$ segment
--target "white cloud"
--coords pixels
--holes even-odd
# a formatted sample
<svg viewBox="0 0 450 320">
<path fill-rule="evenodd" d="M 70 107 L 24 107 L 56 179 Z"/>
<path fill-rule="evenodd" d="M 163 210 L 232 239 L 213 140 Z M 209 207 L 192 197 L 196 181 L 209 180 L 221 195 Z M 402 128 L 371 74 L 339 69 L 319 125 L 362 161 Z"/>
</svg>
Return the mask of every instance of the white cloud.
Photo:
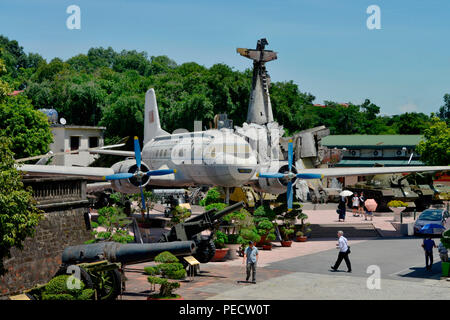
<svg viewBox="0 0 450 320">
<path fill-rule="evenodd" d="M 417 105 L 413 103 L 408 103 L 399 107 L 399 109 L 401 113 L 412 112 L 418 112 L 419 109 Z"/>
</svg>

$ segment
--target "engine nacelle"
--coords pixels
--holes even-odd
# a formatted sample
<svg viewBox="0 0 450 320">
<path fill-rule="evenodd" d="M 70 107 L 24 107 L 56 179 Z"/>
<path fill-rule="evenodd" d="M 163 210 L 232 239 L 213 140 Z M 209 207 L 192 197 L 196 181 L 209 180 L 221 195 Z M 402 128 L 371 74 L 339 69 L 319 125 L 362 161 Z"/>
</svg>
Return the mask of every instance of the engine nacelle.
<svg viewBox="0 0 450 320">
<path fill-rule="evenodd" d="M 282 194 L 287 192 L 288 180 L 283 178 L 262 178 L 260 177 L 256 186 L 255 187 L 258 191 L 267 193 L 276 194 Z M 280 161 L 275 165 L 272 164 L 270 167 L 261 167 L 260 172 L 263 173 L 288 173 L 289 171 L 288 163 L 285 161 Z M 297 172 L 296 168 L 292 165 L 292 172 L 296 174 Z M 296 181 L 295 177 L 292 181 L 293 185 Z"/>
<path fill-rule="evenodd" d="M 129 194 L 138 193 L 140 192 L 138 180 L 134 177 L 128 179 L 114 180 L 111 181 L 111 185 L 113 189 L 119 192 Z M 133 173 L 137 171 L 136 160 L 130 159 L 115 163 L 112 167 L 114 173 Z M 145 172 L 149 171 L 149 167 L 145 163 L 141 162 L 141 171 Z M 142 186 L 144 187 L 149 181 L 151 177 L 145 176 L 142 179 Z"/>
</svg>

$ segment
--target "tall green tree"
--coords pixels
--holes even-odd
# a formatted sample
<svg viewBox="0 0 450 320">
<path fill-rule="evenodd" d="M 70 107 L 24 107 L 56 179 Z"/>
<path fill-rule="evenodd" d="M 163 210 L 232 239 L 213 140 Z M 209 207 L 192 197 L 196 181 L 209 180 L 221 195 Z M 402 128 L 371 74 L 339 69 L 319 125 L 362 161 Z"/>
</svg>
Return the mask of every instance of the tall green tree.
<svg viewBox="0 0 450 320">
<path fill-rule="evenodd" d="M 28 237 L 32 237 L 39 222 L 42 217 L 42 212 L 37 208 L 30 189 L 25 190 L 21 179 L 21 175 L 14 166 L 13 154 L 10 150 L 11 142 L 8 138 L 0 135 L 0 276 L 6 273 L 3 260 L 5 258 L 10 257 L 10 251 L 12 247 L 23 248 L 23 241 Z"/>
<path fill-rule="evenodd" d="M 440 119 L 444 120 L 449 126 L 450 122 L 450 94 L 445 94 L 444 97 L 444 105 L 440 107 L 438 115 Z"/>
<path fill-rule="evenodd" d="M 445 121 L 441 121 L 439 118 L 435 117 L 431 119 L 431 124 L 429 128 L 424 130 L 424 139 L 418 145 L 416 149 L 421 155 L 421 160 L 428 165 L 450 165 L 450 129 Z"/>
<path fill-rule="evenodd" d="M 53 138 L 47 118 L 42 112 L 35 110 L 27 98 L 19 95 L 6 98 L 0 105 L 0 136 L 5 136 L 11 138 L 11 149 L 15 154 L 17 158 L 20 158 L 44 154 L 49 151 L 49 146 Z"/>
</svg>

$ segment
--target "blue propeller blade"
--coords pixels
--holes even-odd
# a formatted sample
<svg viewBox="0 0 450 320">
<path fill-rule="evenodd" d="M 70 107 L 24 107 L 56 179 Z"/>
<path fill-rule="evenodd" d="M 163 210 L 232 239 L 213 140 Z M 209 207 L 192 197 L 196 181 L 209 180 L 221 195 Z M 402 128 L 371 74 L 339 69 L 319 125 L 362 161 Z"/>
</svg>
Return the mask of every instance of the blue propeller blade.
<svg viewBox="0 0 450 320">
<path fill-rule="evenodd" d="M 142 185 L 140 185 L 141 198 L 142 202 L 142 206 L 143 210 L 146 210 L 145 203 L 145 198 L 143 190 Z"/>
<path fill-rule="evenodd" d="M 305 174 L 300 173 L 296 175 L 298 177 L 296 178 L 305 179 L 322 179 L 323 177 L 323 175 L 321 174 L 313 174 L 303 173 Z"/>
<path fill-rule="evenodd" d="M 288 147 L 288 159 L 289 171 L 290 173 L 292 169 L 293 157 L 293 145 L 292 140 L 289 140 Z"/>
<path fill-rule="evenodd" d="M 262 173 L 258 174 L 258 177 L 265 178 L 284 178 L 285 176 L 285 174 L 279 173 Z"/>
<path fill-rule="evenodd" d="M 149 176 L 157 176 L 169 174 L 176 173 L 176 169 L 162 169 L 160 170 L 155 170 L 146 172 L 146 175 Z"/>
<path fill-rule="evenodd" d="M 138 168 L 139 171 L 141 167 L 141 153 L 140 148 L 139 141 L 137 136 L 135 136 L 134 139 L 134 147 L 136 163 Z"/>
<path fill-rule="evenodd" d="M 289 211 L 292 210 L 293 198 L 293 193 L 292 182 L 290 181 L 288 182 L 287 191 L 287 206 Z"/>
<path fill-rule="evenodd" d="M 127 179 L 133 177 L 133 174 L 129 173 L 119 173 L 115 174 L 107 176 L 104 177 L 104 180 L 114 180 Z"/>
</svg>

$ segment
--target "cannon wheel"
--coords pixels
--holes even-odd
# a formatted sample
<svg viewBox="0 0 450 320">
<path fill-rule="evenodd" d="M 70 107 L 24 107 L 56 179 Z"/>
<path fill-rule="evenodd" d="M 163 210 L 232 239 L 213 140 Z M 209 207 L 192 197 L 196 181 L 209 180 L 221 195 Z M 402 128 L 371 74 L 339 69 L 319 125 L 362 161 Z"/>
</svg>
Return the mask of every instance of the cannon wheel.
<svg viewBox="0 0 450 320">
<path fill-rule="evenodd" d="M 198 245 L 197 252 L 194 256 L 200 263 L 206 263 L 210 261 L 213 257 L 215 253 L 215 246 L 213 240 L 206 239 L 202 239 Z"/>
<path fill-rule="evenodd" d="M 121 292 L 121 276 L 120 272 L 116 269 L 112 270 L 96 272 L 98 283 L 97 282 L 98 291 L 98 300 L 115 300 Z"/>
</svg>

